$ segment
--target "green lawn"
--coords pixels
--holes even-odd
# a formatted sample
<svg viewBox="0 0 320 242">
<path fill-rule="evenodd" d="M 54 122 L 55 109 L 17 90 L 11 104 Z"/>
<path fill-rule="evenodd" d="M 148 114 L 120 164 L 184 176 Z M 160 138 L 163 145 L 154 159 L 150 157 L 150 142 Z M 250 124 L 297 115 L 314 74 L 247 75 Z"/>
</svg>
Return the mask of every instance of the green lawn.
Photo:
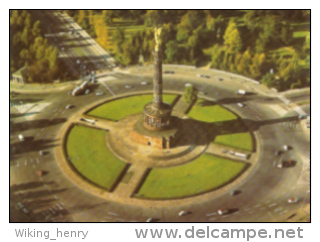
<svg viewBox="0 0 320 242">
<path fill-rule="evenodd" d="M 310 31 L 297 31 L 293 33 L 293 38 L 304 38 L 302 37 L 310 36 Z"/>
<path fill-rule="evenodd" d="M 248 132 L 244 133 L 239 133 L 223 135 L 220 135 L 215 138 L 214 143 L 216 143 L 229 146 L 248 151 L 252 151 L 253 149 L 253 144 L 251 134 Z"/>
<path fill-rule="evenodd" d="M 214 126 L 210 127 L 210 131 L 214 134 L 217 134 L 212 141 L 215 143 L 221 144 L 245 150 L 252 151 L 253 149 L 253 143 L 252 138 L 246 127 L 240 119 L 234 114 L 221 106 L 202 100 L 198 100 L 196 104 L 192 108 L 188 115 L 190 117 L 196 120 L 202 121 L 208 123 L 215 123 Z"/>
<path fill-rule="evenodd" d="M 158 168 L 152 169 L 136 196 L 143 198 L 156 199 L 169 199 L 187 197 L 216 189 L 227 183 L 244 171 L 246 164 L 242 162 L 237 162 L 213 156 L 208 154 L 204 154 L 196 160 L 186 164 L 178 166 L 166 168 Z"/>
<path fill-rule="evenodd" d="M 82 126 L 74 126 L 68 136 L 66 146 L 68 157 L 70 157 L 70 161 L 80 174 L 82 175 L 92 182 L 108 190 L 112 188 L 118 177 L 126 167 L 126 164 L 113 155 L 108 149 L 105 142 L 106 135 L 106 131 L 89 128 Z"/>
<path fill-rule="evenodd" d="M 196 120 L 207 122 L 209 123 L 213 122 L 226 121 L 236 119 L 237 117 L 236 115 L 224 108 L 218 105 L 208 104 L 204 104 L 207 102 L 206 101 L 199 99 L 196 104 L 192 107 L 191 111 L 188 114 L 188 116 Z"/>
<path fill-rule="evenodd" d="M 119 99 L 105 103 L 89 112 L 88 115 L 96 117 L 103 118 L 116 121 L 121 119 L 127 116 L 139 113 L 143 113 L 143 109 L 145 104 L 153 101 L 153 95 L 138 95 L 136 96 L 132 96 Z M 164 102 L 171 104 L 177 97 L 177 95 L 163 95 Z"/>
</svg>

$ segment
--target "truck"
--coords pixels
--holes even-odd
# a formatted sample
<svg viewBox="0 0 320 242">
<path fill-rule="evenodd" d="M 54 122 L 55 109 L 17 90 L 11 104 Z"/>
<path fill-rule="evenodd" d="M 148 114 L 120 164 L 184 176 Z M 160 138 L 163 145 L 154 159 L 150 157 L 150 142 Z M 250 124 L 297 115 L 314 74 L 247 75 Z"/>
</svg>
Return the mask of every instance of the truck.
<svg viewBox="0 0 320 242">
<path fill-rule="evenodd" d="M 239 89 L 239 91 L 238 89 L 236 93 L 239 95 L 246 95 L 246 91 L 242 89 Z"/>
</svg>

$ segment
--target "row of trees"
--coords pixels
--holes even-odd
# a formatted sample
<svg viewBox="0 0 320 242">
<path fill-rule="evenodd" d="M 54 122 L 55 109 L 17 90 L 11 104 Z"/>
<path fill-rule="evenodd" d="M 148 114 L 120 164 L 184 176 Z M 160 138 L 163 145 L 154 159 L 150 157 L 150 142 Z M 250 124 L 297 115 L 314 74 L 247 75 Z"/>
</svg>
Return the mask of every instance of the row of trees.
<svg viewBox="0 0 320 242">
<path fill-rule="evenodd" d="M 236 11 L 219 11 L 207 10 L 203 11 L 195 10 L 148 10 L 144 16 L 144 26 L 162 26 L 163 30 L 161 36 L 163 45 L 162 47 L 164 62 L 199 65 L 204 61 L 210 61 L 211 67 L 241 74 L 261 81 L 267 85 L 282 90 L 310 85 L 310 78 L 308 78 L 308 70 L 301 67 L 300 61 L 310 56 L 310 39 L 302 42 L 293 38 L 293 32 L 292 23 L 308 21 L 309 11 L 299 10 L 252 10 L 244 12 Z M 116 59 L 121 63 L 125 65 L 137 63 L 141 54 L 150 61 L 153 48 L 153 32 L 145 30 L 125 38 L 125 29 L 117 29 L 111 37 L 115 47 L 113 51 Z M 278 54 L 274 51 L 285 46 L 291 46 L 294 52 L 289 56 Z M 211 48 L 211 61 L 204 52 L 205 48 Z"/>
<path fill-rule="evenodd" d="M 47 40 L 43 36 L 40 21 L 38 21 L 26 10 L 11 10 L 10 13 L 10 75 L 25 65 L 26 69 L 24 79 L 30 82 L 51 82 L 58 77 L 59 73 L 58 56 L 58 49 L 48 44 Z"/>
</svg>

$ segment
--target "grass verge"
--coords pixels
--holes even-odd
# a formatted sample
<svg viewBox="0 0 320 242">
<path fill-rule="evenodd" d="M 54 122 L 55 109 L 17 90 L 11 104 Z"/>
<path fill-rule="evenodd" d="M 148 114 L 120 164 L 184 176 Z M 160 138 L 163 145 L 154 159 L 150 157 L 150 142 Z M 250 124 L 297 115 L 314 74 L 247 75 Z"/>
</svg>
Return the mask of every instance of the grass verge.
<svg viewBox="0 0 320 242">
<path fill-rule="evenodd" d="M 245 132 L 247 133 L 239 133 L 224 135 L 220 135 L 215 138 L 214 143 L 220 144 L 236 148 L 248 151 L 252 151 L 253 149 L 253 143 L 251 135 L 249 132 Z"/>
</svg>

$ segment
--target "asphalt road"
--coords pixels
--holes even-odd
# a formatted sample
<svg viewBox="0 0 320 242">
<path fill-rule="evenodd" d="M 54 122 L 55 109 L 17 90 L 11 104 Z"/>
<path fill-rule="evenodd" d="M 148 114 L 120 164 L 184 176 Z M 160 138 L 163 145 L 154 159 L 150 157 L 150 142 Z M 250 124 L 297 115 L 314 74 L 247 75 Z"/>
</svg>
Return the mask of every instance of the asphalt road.
<svg viewBox="0 0 320 242">
<path fill-rule="evenodd" d="M 175 74 L 164 74 L 164 90 L 183 91 L 185 83 L 191 83 L 209 99 L 216 100 L 221 104 L 239 114 L 247 123 L 250 128 L 260 137 L 261 147 L 259 163 L 252 174 L 234 189 L 241 191 L 235 196 L 231 196 L 227 193 L 219 197 L 213 197 L 205 202 L 182 207 L 162 208 L 150 208 L 119 204 L 101 199 L 85 192 L 69 181 L 57 166 L 53 153 L 54 147 L 61 144 L 61 140 L 56 140 L 55 136 L 62 125 L 74 113 L 85 105 L 99 99 L 137 91 L 152 90 L 152 67 L 144 68 L 134 68 L 129 73 L 123 72 L 113 72 L 99 78 L 99 83 L 92 85 L 90 94 L 73 97 L 68 95 L 66 91 L 47 94 L 17 94 L 14 101 L 17 106 L 10 109 L 10 221 L 75 221 L 88 222 L 92 221 L 113 222 L 145 221 L 150 217 L 157 218 L 159 222 L 170 221 L 225 222 L 238 222 L 284 221 L 295 213 L 306 204 L 310 203 L 308 174 L 310 138 L 302 130 L 298 121 L 287 117 L 299 115 L 291 111 L 292 105 L 284 103 L 265 87 L 237 78 L 210 71 L 185 68 L 175 69 Z M 274 166 L 274 162 L 282 159 L 291 159 L 297 162 L 294 167 L 280 169 Z M 281 157 L 274 157 L 274 151 L 282 148 L 284 144 L 288 145 L 293 148 L 281 154 Z M 236 90 L 241 88 L 252 91 L 253 95 L 243 96 L 236 95 Z M 231 208 L 231 213 L 223 216 L 217 215 L 217 209 Z M 299 203 L 289 204 L 286 200 L 291 197 L 299 197 Z M 210 78 L 202 78 L 195 76 L 199 72 L 205 74 L 210 73 Z M 188 215 L 179 217 L 178 212 L 182 210 L 190 211 Z M 17 134 L 23 134 L 27 142 L 20 142 Z M 37 176 L 38 169 L 48 173 L 43 176 Z M 245 108 L 238 107 L 237 102 L 245 103 Z M 70 109 L 64 109 L 69 103 L 75 106 Z M 95 96 L 96 92 L 104 92 L 102 96 Z M 39 153 L 40 149 L 46 152 L 42 157 Z M 222 81 L 216 80 L 216 76 L 224 79 Z M 147 81 L 147 85 L 140 84 Z M 28 103 L 36 106 L 27 106 Z M 39 111 L 34 111 L 39 106 Z M 41 105 L 45 106 L 42 110 Z"/>
</svg>

